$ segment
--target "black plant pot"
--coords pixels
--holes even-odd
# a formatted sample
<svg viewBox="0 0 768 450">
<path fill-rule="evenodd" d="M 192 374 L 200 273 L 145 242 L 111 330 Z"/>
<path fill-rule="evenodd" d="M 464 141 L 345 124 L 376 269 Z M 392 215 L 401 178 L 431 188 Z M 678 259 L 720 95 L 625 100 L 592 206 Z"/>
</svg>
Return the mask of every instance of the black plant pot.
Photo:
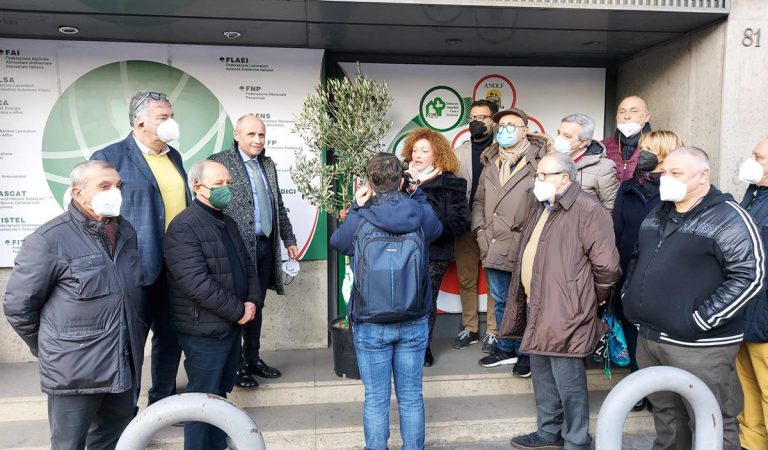
<svg viewBox="0 0 768 450">
<path fill-rule="evenodd" d="M 334 370 L 337 376 L 355 379 L 360 379 L 359 370 L 350 325 L 346 320 L 346 316 L 339 316 L 332 320 L 330 324 L 334 363 Z"/>
</svg>

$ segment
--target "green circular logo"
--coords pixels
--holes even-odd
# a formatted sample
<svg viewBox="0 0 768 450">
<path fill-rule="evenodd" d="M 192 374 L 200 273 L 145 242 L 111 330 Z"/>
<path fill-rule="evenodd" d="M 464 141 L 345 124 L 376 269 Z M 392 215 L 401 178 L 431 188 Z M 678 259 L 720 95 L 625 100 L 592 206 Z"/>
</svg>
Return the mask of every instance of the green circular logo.
<svg viewBox="0 0 768 450">
<path fill-rule="evenodd" d="M 422 98 L 419 105 L 419 115 L 422 122 L 434 130 L 441 132 L 449 131 L 459 125 L 464 118 L 465 112 L 465 107 L 462 98 L 457 91 L 450 87 L 446 86 L 435 86 L 426 92 Z"/>
<path fill-rule="evenodd" d="M 181 153 L 186 168 L 227 146 L 231 143 L 233 126 L 222 105 L 213 93 L 199 81 L 181 70 L 164 64 L 147 61 L 132 60 L 108 64 L 92 70 L 79 78 L 62 93 L 50 113 L 44 129 L 42 146 L 43 164 L 47 181 L 55 199 L 60 204 L 69 185 L 69 173 L 75 165 L 90 158 L 92 153 L 109 145 L 124 140 L 131 130 L 128 113 L 130 99 L 137 91 L 150 90 L 167 94 L 173 106 L 175 119 L 180 125 L 180 140 L 171 144 Z"/>
</svg>

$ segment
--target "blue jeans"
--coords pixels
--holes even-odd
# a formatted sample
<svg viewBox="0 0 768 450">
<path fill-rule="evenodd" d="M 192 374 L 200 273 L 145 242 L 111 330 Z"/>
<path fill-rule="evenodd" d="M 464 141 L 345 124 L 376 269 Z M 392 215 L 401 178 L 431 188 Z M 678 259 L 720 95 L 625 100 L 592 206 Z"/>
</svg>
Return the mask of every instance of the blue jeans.
<svg viewBox="0 0 768 450">
<path fill-rule="evenodd" d="M 363 423 L 366 445 L 365 450 L 384 450 L 388 448 L 391 381 L 393 372 L 400 422 L 400 429 L 404 450 L 423 450 L 425 443 L 425 414 L 422 393 L 422 377 L 424 357 L 428 342 L 428 316 L 416 320 L 385 324 L 357 323 L 353 324 L 353 338 L 361 377 L 365 390 L 365 397 L 363 411 Z"/>
<path fill-rule="evenodd" d="M 485 268 L 490 294 L 495 301 L 494 310 L 495 310 L 497 330 L 500 330 L 501 324 L 508 299 L 512 273 L 507 271 Z M 497 344 L 497 348 L 502 351 L 509 353 L 515 351 L 518 355 L 521 341 L 518 339 L 498 339 Z"/>
<path fill-rule="evenodd" d="M 179 333 L 178 337 L 185 356 L 184 366 L 189 380 L 186 392 L 194 392 L 214 394 L 225 398 L 235 385 L 241 350 L 240 335 L 241 327 L 233 323 L 232 328 L 228 334 L 221 338 L 195 336 Z M 184 428 L 184 450 L 222 450 L 226 448 L 226 434 L 217 427 L 201 422 L 186 422 Z"/>
</svg>

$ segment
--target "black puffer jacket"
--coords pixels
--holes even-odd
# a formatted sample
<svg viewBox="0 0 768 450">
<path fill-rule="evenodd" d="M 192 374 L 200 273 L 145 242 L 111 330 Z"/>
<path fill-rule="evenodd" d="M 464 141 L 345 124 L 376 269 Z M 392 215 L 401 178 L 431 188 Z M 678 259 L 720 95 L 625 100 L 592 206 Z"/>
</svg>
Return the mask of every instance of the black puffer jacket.
<svg viewBox="0 0 768 450">
<path fill-rule="evenodd" d="M 103 238 L 103 224 L 87 218 L 71 203 L 67 211 L 41 226 L 25 239 L 7 286 L 4 305 L 7 319 L 40 362 L 40 381 L 43 392 L 56 395 L 111 393 L 124 392 L 131 388 L 138 391 L 148 320 L 148 313 L 141 290 L 141 270 L 135 230 L 127 221 L 120 219 L 114 254 L 110 255 Z M 135 377 L 132 381 L 126 353 L 132 355 Z"/>
<path fill-rule="evenodd" d="M 467 183 L 465 179 L 460 178 L 449 172 L 444 172 L 419 185 L 426 195 L 428 201 L 433 208 L 443 228 L 443 234 L 429 246 L 429 260 L 446 261 L 454 260 L 454 239 L 468 229 L 469 223 L 469 209 L 466 196 L 466 189 Z"/>
<path fill-rule="evenodd" d="M 743 337 L 742 314 L 746 305 L 763 290 L 765 265 L 764 248 L 755 223 L 729 194 L 723 194 L 713 186 L 699 205 L 681 217 L 671 214 L 675 204 L 663 201 L 643 221 L 640 228 L 637 250 L 630 262 L 622 297 L 625 318 L 638 326 L 640 335 L 651 340 L 683 346 L 700 347 L 713 347 L 739 343 Z"/>
<path fill-rule="evenodd" d="M 165 257 L 168 273 L 172 318 L 178 332 L 195 336 L 218 337 L 225 336 L 244 314 L 244 301 L 250 301 L 261 307 L 257 302 L 259 289 L 259 283 L 254 264 L 250 260 L 235 223 L 229 216 L 223 215 L 223 220 L 218 219 L 194 202 L 172 220 L 166 233 L 165 246 Z M 248 291 L 247 299 L 237 298 L 233 273 L 222 237 L 222 229 L 226 230 L 235 246 L 238 258 L 247 275 Z"/>
</svg>

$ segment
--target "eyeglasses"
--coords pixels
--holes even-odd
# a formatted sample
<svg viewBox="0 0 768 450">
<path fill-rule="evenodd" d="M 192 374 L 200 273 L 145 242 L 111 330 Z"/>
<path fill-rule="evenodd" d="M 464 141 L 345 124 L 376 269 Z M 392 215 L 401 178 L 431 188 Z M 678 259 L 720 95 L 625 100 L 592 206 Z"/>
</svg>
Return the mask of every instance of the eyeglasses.
<svg viewBox="0 0 768 450">
<path fill-rule="evenodd" d="M 507 124 L 499 124 L 499 130 L 503 130 L 506 132 L 510 133 L 515 132 L 519 128 L 525 128 L 525 125 L 518 125 L 511 123 Z"/>
<path fill-rule="evenodd" d="M 470 115 L 469 117 L 470 121 L 484 121 L 487 119 L 492 117 L 493 116 L 485 115 Z"/>
<path fill-rule="evenodd" d="M 537 180 L 544 182 L 547 176 L 562 174 L 566 172 L 560 171 L 556 172 L 538 172 L 534 175 L 534 179 L 539 179 Z"/>
<path fill-rule="evenodd" d="M 146 92 L 135 105 L 131 112 L 135 112 L 147 99 L 151 99 L 157 101 L 169 101 L 168 97 L 165 93 L 150 92 Z"/>
</svg>

